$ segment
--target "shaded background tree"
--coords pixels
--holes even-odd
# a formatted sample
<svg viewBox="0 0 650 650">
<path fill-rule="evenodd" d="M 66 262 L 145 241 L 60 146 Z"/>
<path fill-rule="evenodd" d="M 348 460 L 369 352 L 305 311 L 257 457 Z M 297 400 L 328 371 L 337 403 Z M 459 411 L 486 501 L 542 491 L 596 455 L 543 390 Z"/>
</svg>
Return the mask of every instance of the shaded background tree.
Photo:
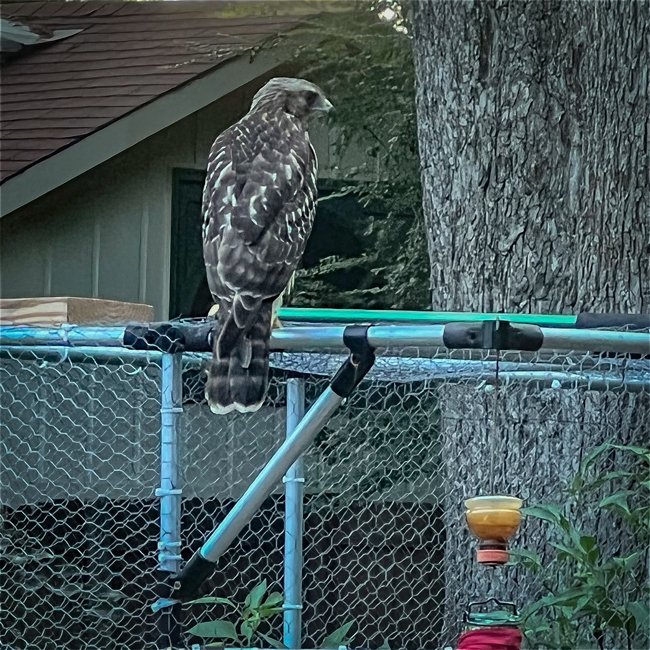
<svg viewBox="0 0 650 650">
<path fill-rule="evenodd" d="M 430 309 L 429 272 L 418 166 L 413 64 L 409 38 L 399 12 L 399 4 L 393 0 L 292 0 L 276 3 L 254 1 L 215 5 L 214 11 L 224 18 L 294 17 L 296 28 L 274 34 L 261 44 L 233 46 L 231 54 L 254 58 L 264 50 L 279 62 L 273 74 L 305 77 L 321 85 L 337 107 L 330 119 L 329 137 L 315 128 L 311 137 L 327 139 L 318 143 L 321 153 L 329 151 L 320 162 L 327 171 L 318 181 L 319 197 L 316 219 L 289 304 L 302 307 Z M 173 317 L 204 315 L 212 302 L 205 281 L 185 299 L 187 276 L 194 277 L 199 270 L 195 261 L 200 258 L 200 208 L 203 174 L 178 174 L 179 207 L 188 211 L 180 217 L 177 238 L 188 237 L 182 248 L 186 259 L 191 260 L 173 287 Z M 209 46 L 188 44 L 198 62 L 216 56 Z M 196 222 L 191 233 L 184 230 L 189 219 Z"/>
<path fill-rule="evenodd" d="M 605 2 L 488 0 L 478 1 L 411 2 L 424 215 L 431 262 L 432 307 L 436 310 L 494 311 L 542 313 L 615 312 L 646 312 L 650 301 L 648 278 L 648 2 Z M 499 411 L 494 396 L 452 387 L 441 389 L 443 452 L 448 490 L 446 507 L 447 527 L 461 534 L 446 536 L 447 623 L 460 622 L 461 597 L 500 591 L 494 581 L 502 574 L 501 591 L 522 600 L 533 596 L 534 587 L 516 570 L 488 574 L 475 567 L 462 523 L 462 499 L 493 490 L 522 496 L 528 500 L 553 501 L 577 469 L 581 456 L 604 440 L 632 443 L 642 438 L 650 404 L 648 393 L 604 395 L 594 392 L 530 391 L 523 387 L 498 391 Z M 609 520 L 599 519 L 590 526 L 609 531 L 611 548 L 626 546 Z M 520 542 L 543 547 L 541 532 L 532 525 L 526 526 Z M 483 411 L 485 427 L 465 414 Z M 494 483 L 494 476 L 505 476 L 503 484 Z"/>
<path fill-rule="evenodd" d="M 429 309 L 429 273 L 419 177 L 413 65 L 409 36 L 402 22 L 398 2 L 359 1 L 334 4 L 335 10 L 305 19 L 299 28 L 270 42 L 273 47 L 280 49 L 296 73 L 321 85 L 336 106 L 330 127 L 336 139 L 336 157 L 354 163 L 341 170 L 341 182 L 321 194 L 321 208 L 327 210 L 328 193 L 350 196 L 349 212 L 339 209 L 339 221 L 334 232 L 330 221 L 328 230 L 321 229 L 317 221 L 304 261 L 304 268 L 298 275 L 292 305 L 376 308 Z M 345 246 L 345 239 L 359 241 L 359 247 Z"/>
</svg>

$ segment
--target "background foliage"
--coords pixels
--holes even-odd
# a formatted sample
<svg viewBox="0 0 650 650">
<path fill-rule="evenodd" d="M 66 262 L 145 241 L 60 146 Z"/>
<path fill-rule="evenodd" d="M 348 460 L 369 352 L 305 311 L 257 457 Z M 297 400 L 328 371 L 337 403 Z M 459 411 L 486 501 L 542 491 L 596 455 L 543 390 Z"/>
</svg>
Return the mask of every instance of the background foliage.
<svg viewBox="0 0 650 650">
<path fill-rule="evenodd" d="M 336 107 L 330 127 L 336 135 L 336 154 L 344 162 L 348 151 L 361 149 L 360 163 L 339 170 L 341 183 L 321 193 L 320 214 L 327 210 L 331 195 L 348 195 L 352 202 L 336 203 L 336 218 L 327 219 L 328 232 L 319 232 L 316 226 L 302 271 L 298 276 L 293 304 L 297 306 L 325 305 L 334 307 L 430 309 L 428 257 L 422 210 L 414 93 L 414 71 L 409 37 L 397 3 L 360 1 L 345 3 L 345 11 L 326 12 L 319 16 L 308 18 L 300 28 L 267 44 L 284 50 L 284 54 L 300 75 L 321 85 Z"/>
</svg>

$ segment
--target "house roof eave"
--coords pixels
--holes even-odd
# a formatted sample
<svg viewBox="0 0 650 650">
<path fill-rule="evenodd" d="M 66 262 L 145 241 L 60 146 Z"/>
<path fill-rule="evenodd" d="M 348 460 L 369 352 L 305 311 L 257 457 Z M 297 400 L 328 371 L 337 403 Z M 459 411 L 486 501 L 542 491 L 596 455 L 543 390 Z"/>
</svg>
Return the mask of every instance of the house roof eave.
<svg viewBox="0 0 650 650">
<path fill-rule="evenodd" d="M 283 62 L 270 51 L 259 53 L 251 62 L 250 55 L 245 55 L 226 61 L 214 69 L 161 96 L 37 163 L 6 179 L 0 187 L 0 217 L 4 217 L 166 128 L 268 72 Z"/>
</svg>

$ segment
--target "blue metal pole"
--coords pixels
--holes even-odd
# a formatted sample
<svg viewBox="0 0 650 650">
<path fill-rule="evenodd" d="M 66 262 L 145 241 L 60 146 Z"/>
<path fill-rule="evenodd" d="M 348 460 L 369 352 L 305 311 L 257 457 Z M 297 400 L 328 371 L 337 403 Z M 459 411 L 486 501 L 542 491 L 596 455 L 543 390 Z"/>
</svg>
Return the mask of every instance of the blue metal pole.
<svg viewBox="0 0 650 650">
<path fill-rule="evenodd" d="M 338 408 L 344 399 L 328 387 L 317 400 L 292 434 L 279 448 L 244 493 L 200 549 L 200 557 L 212 563 L 216 562 L 238 536 L 241 531 L 249 522 L 291 466 L 310 445 L 331 416 Z"/>
<path fill-rule="evenodd" d="M 287 472 L 284 479 L 285 487 L 285 545 L 284 568 L 284 645 L 291 650 L 301 648 L 302 600 L 302 576 L 303 556 L 302 552 L 304 475 L 303 470 L 303 461 L 301 456 Z M 286 388 L 286 438 L 290 437 L 303 417 L 305 409 L 305 384 L 303 379 L 288 378 Z"/>
<path fill-rule="evenodd" d="M 179 440 L 180 420 L 182 412 L 182 354 L 164 353 L 162 357 L 161 434 L 160 461 L 160 488 L 155 491 L 160 500 L 159 568 L 162 572 L 177 573 L 179 568 L 181 540 L 181 481 L 179 469 Z"/>
<path fill-rule="evenodd" d="M 567 369 L 559 361 L 501 362 L 499 380 L 506 383 L 535 382 L 540 387 L 560 384 L 562 388 L 585 387 L 594 391 L 619 390 L 634 392 L 647 391 L 650 387 L 650 362 L 643 360 L 613 359 L 608 360 L 609 367 L 589 369 L 585 368 Z M 111 347 L 93 347 L 89 346 L 71 347 L 52 345 L 6 345 L 0 343 L 0 359 L 7 357 L 13 359 L 24 358 L 31 361 L 42 359 L 57 362 L 67 360 L 83 362 L 92 359 L 106 363 L 112 362 L 140 364 L 160 363 L 164 353 L 152 350 L 141 351 Z M 427 365 L 420 359 L 382 357 L 376 367 L 385 374 L 379 377 L 387 380 L 391 368 L 398 366 L 402 372 L 406 372 L 411 362 L 417 377 L 446 382 L 468 380 L 494 382 L 494 361 L 488 361 L 445 358 L 430 359 Z M 184 354 L 184 367 L 202 367 L 207 358 L 206 354 Z M 285 364 L 277 367 L 295 369 L 293 365 Z M 398 374 L 396 381 L 403 381 Z"/>
<path fill-rule="evenodd" d="M 85 345 L 109 347 L 122 347 L 125 327 L 60 325 L 60 327 L 12 326 L 0 326 L 0 341 L 4 345 L 44 345 L 81 346 Z"/>
<path fill-rule="evenodd" d="M 636 332 L 584 329 L 549 328 L 514 323 L 516 327 L 540 338 L 540 350 L 603 351 L 646 355 L 650 349 L 650 335 L 646 332 Z M 85 346 L 122 347 L 124 342 L 125 327 L 88 327 L 68 325 L 57 328 L 18 326 L 0 326 L 0 344 L 17 346 L 24 345 L 55 345 L 72 347 Z M 448 325 L 373 325 L 368 330 L 367 337 L 369 344 L 376 348 L 431 347 L 448 348 L 447 333 Z M 345 331 L 344 326 L 308 327 L 275 328 L 271 340 L 271 350 L 300 351 L 331 350 L 344 348 L 343 336 Z"/>
</svg>

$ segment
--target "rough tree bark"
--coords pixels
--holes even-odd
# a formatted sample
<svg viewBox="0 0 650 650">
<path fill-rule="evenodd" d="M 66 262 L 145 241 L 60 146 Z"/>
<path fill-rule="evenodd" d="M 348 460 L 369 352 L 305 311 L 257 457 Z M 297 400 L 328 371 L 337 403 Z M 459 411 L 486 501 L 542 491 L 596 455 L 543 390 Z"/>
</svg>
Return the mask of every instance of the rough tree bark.
<svg viewBox="0 0 650 650">
<path fill-rule="evenodd" d="M 423 197 L 431 265 L 434 310 L 502 311 L 540 313 L 646 312 L 649 306 L 648 253 L 649 214 L 648 147 L 649 3 L 640 1 L 506 0 L 468 1 L 416 0 L 411 4 Z M 448 623 L 455 634 L 465 600 L 488 589 L 488 582 L 472 560 L 468 537 L 462 532 L 462 499 L 490 489 L 518 494 L 535 501 L 554 500 L 562 483 L 574 472 L 582 454 L 604 440 L 638 441 L 648 423 L 648 394 L 615 396 L 591 392 L 572 394 L 521 387 L 502 392 L 502 419 L 493 427 L 494 397 L 463 387 L 451 387 L 442 393 L 443 449 L 449 495 L 446 507 L 449 531 L 446 552 Z M 512 576 L 499 588 L 522 601 L 532 595 L 523 577 Z M 497 452 L 496 485 L 487 485 L 488 449 Z"/>
</svg>

